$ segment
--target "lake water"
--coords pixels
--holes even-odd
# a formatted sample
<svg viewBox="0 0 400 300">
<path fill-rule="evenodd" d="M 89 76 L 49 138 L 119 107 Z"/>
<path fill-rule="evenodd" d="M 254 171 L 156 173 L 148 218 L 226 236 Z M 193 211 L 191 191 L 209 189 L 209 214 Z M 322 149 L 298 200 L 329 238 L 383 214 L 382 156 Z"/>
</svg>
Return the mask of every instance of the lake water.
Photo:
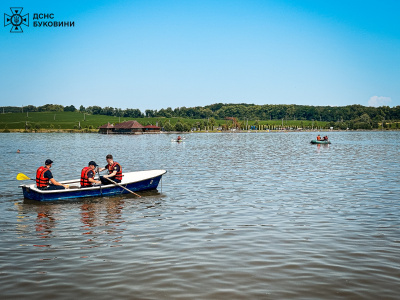
<svg viewBox="0 0 400 300">
<path fill-rule="evenodd" d="M 376 299 L 400 299 L 400 132 L 328 132 L 332 145 L 312 145 L 308 142 L 316 137 L 316 133 L 266 133 L 186 134 L 184 143 L 170 142 L 177 136 L 167 134 L 135 136 L 49 133 L 44 134 L 0 133 L 1 162 L 3 173 L 0 183 L 0 294 L 2 299 Z M 15 176 L 21 172 L 34 179 L 36 169 L 49 157 L 54 161 L 52 170 L 56 180 L 79 178 L 81 169 L 92 159 L 103 167 L 108 152 L 128 171 L 155 169 L 167 169 L 158 191 L 143 192 L 140 199 L 130 195 L 48 203 L 25 200 Z"/>
</svg>

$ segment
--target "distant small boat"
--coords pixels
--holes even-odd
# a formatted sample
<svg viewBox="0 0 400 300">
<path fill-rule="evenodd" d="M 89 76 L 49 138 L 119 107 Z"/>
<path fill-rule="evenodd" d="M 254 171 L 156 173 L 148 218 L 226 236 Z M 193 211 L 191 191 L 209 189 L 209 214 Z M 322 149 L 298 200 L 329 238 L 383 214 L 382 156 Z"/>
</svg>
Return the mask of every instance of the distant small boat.
<svg viewBox="0 0 400 300">
<path fill-rule="evenodd" d="M 183 139 L 178 140 L 176 139 L 171 139 L 171 142 L 179 142 L 177 143 L 182 142 L 183 142 Z"/>
<path fill-rule="evenodd" d="M 311 142 L 309 143 L 314 144 L 330 144 L 332 143 L 328 140 L 329 141 L 319 140 L 321 141 L 315 140 L 311 140 Z"/>
<path fill-rule="evenodd" d="M 37 188 L 36 183 L 27 185 L 20 185 L 23 191 L 24 198 L 40 201 L 48 201 L 61 200 L 85 197 L 94 197 L 109 196 L 128 193 L 130 192 L 115 184 L 103 185 L 96 185 L 92 187 L 82 188 L 80 186 L 80 179 L 75 180 L 61 181 L 62 184 L 69 185 L 69 189 L 57 190 L 41 190 Z M 164 170 L 148 170 L 146 171 L 129 172 L 123 174 L 123 178 L 120 184 L 126 188 L 134 192 L 156 189 L 162 176 L 168 171 Z"/>
</svg>

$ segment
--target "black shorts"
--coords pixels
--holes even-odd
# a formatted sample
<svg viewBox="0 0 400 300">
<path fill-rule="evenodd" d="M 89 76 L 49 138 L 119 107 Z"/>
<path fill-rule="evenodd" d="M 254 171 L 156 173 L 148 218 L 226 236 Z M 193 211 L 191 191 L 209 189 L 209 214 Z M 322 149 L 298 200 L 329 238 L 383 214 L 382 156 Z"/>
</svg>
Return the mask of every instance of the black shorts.
<svg viewBox="0 0 400 300">
<path fill-rule="evenodd" d="M 105 178 L 102 176 L 100 176 L 100 179 L 103 185 L 105 185 L 114 184 L 106 178 Z M 110 178 L 110 179 L 117 183 L 120 183 L 121 181 L 122 180 L 118 180 L 113 177 Z"/>
</svg>

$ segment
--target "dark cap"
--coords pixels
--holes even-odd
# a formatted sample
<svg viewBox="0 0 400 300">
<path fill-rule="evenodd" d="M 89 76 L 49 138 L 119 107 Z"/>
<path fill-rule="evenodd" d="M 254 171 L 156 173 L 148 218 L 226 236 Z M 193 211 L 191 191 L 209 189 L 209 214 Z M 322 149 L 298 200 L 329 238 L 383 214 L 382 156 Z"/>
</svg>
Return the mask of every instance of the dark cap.
<svg viewBox="0 0 400 300">
<path fill-rule="evenodd" d="M 53 161 L 49 159 L 48 159 L 45 161 L 45 165 L 49 165 L 53 163 Z"/>
<path fill-rule="evenodd" d="M 88 164 L 89 166 L 92 165 L 95 167 L 99 166 L 93 161 L 90 161 Z"/>
</svg>

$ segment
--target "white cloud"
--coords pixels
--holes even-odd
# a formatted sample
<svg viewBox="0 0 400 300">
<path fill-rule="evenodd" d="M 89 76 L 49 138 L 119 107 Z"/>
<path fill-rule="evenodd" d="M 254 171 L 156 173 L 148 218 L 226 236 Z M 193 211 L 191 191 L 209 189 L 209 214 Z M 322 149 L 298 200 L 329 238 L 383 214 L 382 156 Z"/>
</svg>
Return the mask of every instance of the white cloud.
<svg viewBox="0 0 400 300">
<path fill-rule="evenodd" d="M 369 99 L 368 104 L 370 106 L 376 107 L 383 106 L 388 106 L 392 100 L 391 97 L 377 96 L 373 96 Z"/>
</svg>

